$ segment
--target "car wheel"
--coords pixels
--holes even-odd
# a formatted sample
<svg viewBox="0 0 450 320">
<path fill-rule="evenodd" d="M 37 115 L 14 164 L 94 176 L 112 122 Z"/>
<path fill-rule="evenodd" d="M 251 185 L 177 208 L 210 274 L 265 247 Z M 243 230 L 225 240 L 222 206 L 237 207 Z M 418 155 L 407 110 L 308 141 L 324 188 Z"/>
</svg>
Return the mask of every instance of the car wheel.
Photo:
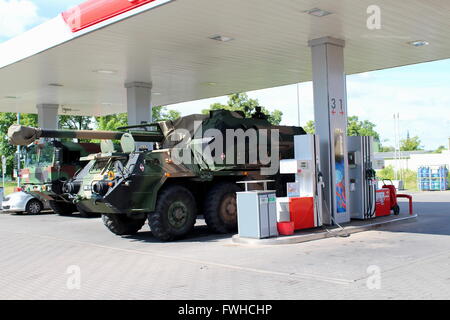
<svg viewBox="0 0 450 320">
<path fill-rule="evenodd" d="M 26 208 L 26 213 L 31 215 L 35 215 L 39 214 L 42 210 L 43 209 L 43 205 L 39 200 L 35 199 L 32 199 L 27 203 Z"/>
</svg>

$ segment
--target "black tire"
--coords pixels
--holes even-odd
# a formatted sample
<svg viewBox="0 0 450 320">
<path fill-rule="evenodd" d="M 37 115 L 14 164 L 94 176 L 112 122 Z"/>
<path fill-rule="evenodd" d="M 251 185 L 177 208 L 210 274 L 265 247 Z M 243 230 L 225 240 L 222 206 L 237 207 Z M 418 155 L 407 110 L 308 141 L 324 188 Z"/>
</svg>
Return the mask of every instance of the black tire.
<svg viewBox="0 0 450 320">
<path fill-rule="evenodd" d="M 49 205 L 50 207 L 54 212 L 54 213 L 62 216 L 66 216 L 71 215 L 75 212 L 77 211 L 76 206 L 73 204 L 60 201 L 49 201 Z"/>
<path fill-rule="evenodd" d="M 170 241 L 182 238 L 193 230 L 196 221 L 197 213 L 197 207 L 195 199 L 191 192 L 185 187 L 173 185 L 175 186 L 170 186 L 161 191 L 158 197 L 155 212 L 148 214 L 148 222 L 153 235 L 157 238 L 163 241 Z"/>
<path fill-rule="evenodd" d="M 399 205 L 397 205 L 393 207 L 394 216 L 395 215 L 399 215 L 400 213 L 400 209 Z"/>
<path fill-rule="evenodd" d="M 102 219 L 105 226 L 113 233 L 120 236 L 129 235 L 134 235 L 138 233 L 142 228 L 145 223 L 146 219 L 145 217 L 140 219 L 134 219 L 123 214 L 102 214 Z"/>
<path fill-rule="evenodd" d="M 237 231 L 237 215 L 236 192 L 242 191 L 235 183 L 221 183 L 212 187 L 206 196 L 203 208 L 203 212 L 206 223 L 211 230 L 216 233 L 225 234 Z"/>
<path fill-rule="evenodd" d="M 34 199 L 32 199 L 28 201 L 25 212 L 28 214 L 33 215 L 38 215 L 43 209 L 43 205 L 40 200 Z"/>
</svg>

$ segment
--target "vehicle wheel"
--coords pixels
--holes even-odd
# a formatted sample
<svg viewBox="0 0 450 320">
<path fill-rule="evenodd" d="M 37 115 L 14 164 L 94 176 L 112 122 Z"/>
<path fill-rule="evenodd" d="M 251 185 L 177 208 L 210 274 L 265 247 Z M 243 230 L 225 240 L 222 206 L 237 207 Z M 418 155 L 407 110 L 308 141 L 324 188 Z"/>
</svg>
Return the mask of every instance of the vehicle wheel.
<svg viewBox="0 0 450 320">
<path fill-rule="evenodd" d="M 43 209 L 43 205 L 39 200 L 35 199 L 30 199 L 32 200 L 29 200 L 26 206 L 26 213 L 32 215 L 36 215 L 40 213 Z"/>
<path fill-rule="evenodd" d="M 399 205 L 397 205 L 393 207 L 394 216 L 395 215 L 399 215 L 400 213 L 400 209 Z"/>
<path fill-rule="evenodd" d="M 210 229 L 215 232 L 224 234 L 232 232 L 237 229 L 237 213 L 236 192 L 242 191 L 237 185 L 232 183 L 222 183 L 217 185 L 216 185 L 210 190 L 205 199 L 203 210 L 204 217 L 207 224 Z"/>
<path fill-rule="evenodd" d="M 64 216 L 70 215 L 77 211 L 76 207 L 74 204 L 58 201 L 49 201 L 49 205 L 50 207 L 54 212 L 56 214 Z"/>
<path fill-rule="evenodd" d="M 181 186 L 171 186 L 163 190 L 162 190 L 158 197 L 155 212 L 148 214 L 148 222 L 152 232 L 155 237 L 163 241 L 170 241 L 181 238 L 191 232 L 195 225 L 197 213 L 197 208 L 195 198 L 189 190 Z"/>
<path fill-rule="evenodd" d="M 120 236 L 129 235 L 133 235 L 137 233 L 143 226 L 145 224 L 146 218 L 134 219 L 123 214 L 102 214 L 102 219 L 105 226 L 113 233 Z"/>
</svg>

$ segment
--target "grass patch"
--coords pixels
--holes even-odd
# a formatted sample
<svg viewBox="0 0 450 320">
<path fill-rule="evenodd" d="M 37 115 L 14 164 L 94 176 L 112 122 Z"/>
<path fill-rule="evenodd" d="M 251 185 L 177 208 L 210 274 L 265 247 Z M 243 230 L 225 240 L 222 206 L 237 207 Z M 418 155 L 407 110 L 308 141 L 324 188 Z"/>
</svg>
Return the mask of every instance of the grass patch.
<svg viewBox="0 0 450 320">
<path fill-rule="evenodd" d="M 5 182 L 5 187 L 4 194 L 5 196 L 10 194 L 14 192 L 14 190 L 17 186 L 17 182 L 11 181 L 13 182 Z M 0 183 L 0 187 L 2 187 L 1 181 Z"/>
<path fill-rule="evenodd" d="M 406 169 L 408 170 L 400 170 L 399 172 L 399 176 L 402 174 L 404 178 L 404 183 L 405 189 L 412 191 L 418 191 L 417 178 L 417 174 L 415 171 Z M 380 170 L 377 171 L 377 176 L 381 181 L 381 179 L 394 180 L 394 168 L 392 165 Z"/>
</svg>

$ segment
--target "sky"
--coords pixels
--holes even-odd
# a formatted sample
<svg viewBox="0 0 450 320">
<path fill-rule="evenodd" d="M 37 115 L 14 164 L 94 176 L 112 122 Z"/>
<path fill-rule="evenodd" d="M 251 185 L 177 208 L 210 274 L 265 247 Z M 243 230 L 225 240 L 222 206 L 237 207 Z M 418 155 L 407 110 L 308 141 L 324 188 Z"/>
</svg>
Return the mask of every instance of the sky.
<svg viewBox="0 0 450 320">
<path fill-rule="evenodd" d="M 349 115 L 356 115 L 362 120 L 368 120 L 376 124 L 376 129 L 380 134 L 383 145 L 394 146 L 394 114 L 398 113 L 400 117 L 400 135 L 402 139 L 406 137 L 408 132 L 413 136 L 419 136 L 425 149 L 433 150 L 442 145 L 448 146 L 450 134 L 450 59 L 446 60 L 353 75 L 347 77 L 348 108 Z M 0 43 L 21 33 L 57 15 L 61 12 L 84 1 L 76 0 L 0 0 Z M 314 118 L 312 82 L 308 82 L 298 85 L 293 85 L 248 92 L 249 96 L 259 100 L 260 104 L 270 110 L 279 109 L 283 111 L 283 124 L 290 125 L 298 125 L 299 114 L 300 110 L 300 125 L 304 125 L 308 121 Z M 214 98 L 169 106 L 185 115 L 199 112 L 216 102 L 226 103 L 227 97 Z M 300 109 L 298 106 L 298 91 L 300 95 Z"/>
</svg>

